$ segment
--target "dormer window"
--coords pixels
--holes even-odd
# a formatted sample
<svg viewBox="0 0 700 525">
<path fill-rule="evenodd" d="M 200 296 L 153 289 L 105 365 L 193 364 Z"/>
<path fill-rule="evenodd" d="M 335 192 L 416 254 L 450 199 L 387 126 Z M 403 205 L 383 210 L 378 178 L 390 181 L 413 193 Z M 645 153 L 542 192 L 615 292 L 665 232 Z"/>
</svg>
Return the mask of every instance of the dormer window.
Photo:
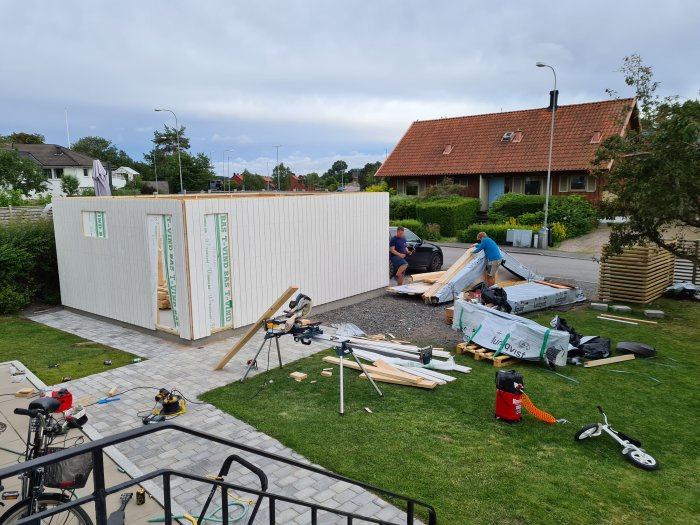
<svg viewBox="0 0 700 525">
<path fill-rule="evenodd" d="M 592 144 L 596 144 L 601 142 L 602 135 L 602 131 L 594 131 L 591 137 L 590 142 Z"/>
<path fill-rule="evenodd" d="M 501 140 L 501 142 L 511 142 L 513 139 L 515 135 L 515 132 L 505 132 L 502 137 Z"/>
<path fill-rule="evenodd" d="M 453 145 L 449 144 L 447 144 L 444 149 L 442 153 L 444 155 L 448 155 L 452 152 L 454 148 Z"/>
</svg>

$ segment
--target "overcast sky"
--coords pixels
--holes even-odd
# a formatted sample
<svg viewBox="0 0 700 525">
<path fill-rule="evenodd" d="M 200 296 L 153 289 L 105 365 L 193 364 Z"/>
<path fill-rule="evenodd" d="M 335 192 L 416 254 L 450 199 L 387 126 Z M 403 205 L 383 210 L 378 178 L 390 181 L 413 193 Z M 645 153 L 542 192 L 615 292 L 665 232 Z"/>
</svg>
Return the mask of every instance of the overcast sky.
<svg viewBox="0 0 700 525">
<path fill-rule="evenodd" d="M 275 164 L 275 145 L 281 145 L 280 158 L 296 172 L 325 171 L 335 159 L 344 158 L 352 168 L 385 158 L 413 120 L 503 111 L 545 106 L 553 81 L 551 71 L 534 67 L 535 61 L 544 61 L 556 67 L 561 104 L 607 99 L 604 88 L 614 88 L 623 96 L 632 94 L 617 71 L 624 56 L 637 52 L 655 71 L 662 93 L 696 98 L 700 87 L 700 30 L 700 2 L 667 0 L 560 2 L 359 0 L 253 1 L 198 0 L 78 1 L 2 0 L 0 12 L 0 133 L 23 131 L 45 134 L 47 142 L 67 145 L 64 107 L 68 108 L 71 140 L 92 134 L 106 137 L 140 161 L 156 129 L 175 124 L 169 114 L 153 112 L 154 107 L 172 108 L 187 131 L 194 152 L 211 153 L 220 174 L 223 150 L 232 148 L 232 172 L 247 168 L 263 174 Z"/>
</svg>

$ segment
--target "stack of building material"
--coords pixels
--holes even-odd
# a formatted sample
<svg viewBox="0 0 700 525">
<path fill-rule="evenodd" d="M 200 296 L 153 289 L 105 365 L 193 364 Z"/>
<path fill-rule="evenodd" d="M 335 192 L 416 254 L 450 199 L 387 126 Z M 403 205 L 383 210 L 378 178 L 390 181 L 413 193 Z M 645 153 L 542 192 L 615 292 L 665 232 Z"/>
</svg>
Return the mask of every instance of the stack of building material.
<svg viewBox="0 0 700 525">
<path fill-rule="evenodd" d="M 601 261 L 600 270 L 599 297 L 603 300 L 617 300 L 643 304 L 647 304 L 661 297 L 665 290 L 673 281 L 675 257 L 668 252 L 657 247 L 648 246 L 628 248 L 622 254 L 610 257 Z"/>
<path fill-rule="evenodd" d="M 547 308 L 575 303 L 585 301 L 585 296 L 580 288 L 566 284 L 543 281 L 535 281 L 531 282 L 524 282 L 506 287 L 507 296 L 507 300 L 514 314 L 520 314 Z"/>
</svg>

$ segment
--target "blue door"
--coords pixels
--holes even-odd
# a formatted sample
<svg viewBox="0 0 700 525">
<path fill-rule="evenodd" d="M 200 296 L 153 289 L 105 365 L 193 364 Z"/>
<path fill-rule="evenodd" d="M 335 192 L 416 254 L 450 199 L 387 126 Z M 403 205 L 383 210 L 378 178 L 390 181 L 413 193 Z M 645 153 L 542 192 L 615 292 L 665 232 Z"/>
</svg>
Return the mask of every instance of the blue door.
<svg viewBox="0 0 700 525">
<path fill-rule="evenodd" d="M 489 205 L 490 207 L 498 197 L 504 193 L 505 187 L 505 178 L 502 176 L 495 177 L 491 177 L 489 180 Z"/>
</svg>

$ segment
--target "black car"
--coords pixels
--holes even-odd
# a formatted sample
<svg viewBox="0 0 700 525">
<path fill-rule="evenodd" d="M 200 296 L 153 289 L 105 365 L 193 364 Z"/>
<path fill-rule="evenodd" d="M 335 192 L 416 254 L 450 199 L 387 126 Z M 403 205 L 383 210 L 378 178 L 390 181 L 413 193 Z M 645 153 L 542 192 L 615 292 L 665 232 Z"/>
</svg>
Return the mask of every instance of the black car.
<svg viewBox="0 0 700 525">
<path fill-rule="evenodd" d="M 410 250 L 414 250 L 413 254 L 406 257 L 409 271 L 420 269 L 430 272 L 439 271 L 443 263 L 443 254 L 440 247 L 429 242 L 424 241 L 413 232 L 405 227 L 404 232 L 407 245 Z M 390 278 L 394 276 L 396 270 L 389 259 L 389 266 Z M 389 241 L 396 233 L 397 227 L 389 227 Z"/>
</svg>

